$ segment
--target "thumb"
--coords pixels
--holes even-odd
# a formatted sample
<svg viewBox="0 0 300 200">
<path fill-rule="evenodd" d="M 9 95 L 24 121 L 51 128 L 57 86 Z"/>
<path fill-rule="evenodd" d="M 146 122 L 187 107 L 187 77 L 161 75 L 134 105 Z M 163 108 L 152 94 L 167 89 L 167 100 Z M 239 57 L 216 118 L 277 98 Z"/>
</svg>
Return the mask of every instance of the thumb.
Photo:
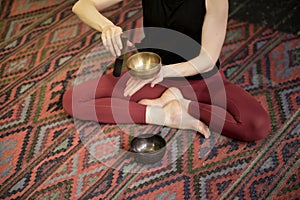
<svg viewBox="0 0 300 200">
<path fill-rule="evenodd" d="M 151 83 L 151 87 L 153 88 L 156 84 L 160 82 L 160 81 L 157 80 L 159 79 L 154 79 Z"/>
<path fill-rule="evenodd" d="M 127 41 L 127 46 L 132 47 L 134 47 L 134 44 L 128 40 Z"/>
</svg>

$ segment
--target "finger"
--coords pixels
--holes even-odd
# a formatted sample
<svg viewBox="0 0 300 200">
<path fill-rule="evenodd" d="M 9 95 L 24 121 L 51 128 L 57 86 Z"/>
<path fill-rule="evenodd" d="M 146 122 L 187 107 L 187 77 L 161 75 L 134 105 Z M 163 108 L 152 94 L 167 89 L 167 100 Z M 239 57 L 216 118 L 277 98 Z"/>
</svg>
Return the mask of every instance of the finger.
<svg viewBox="0 0 300 200">
<path fill-rule="evenodd" d="M 199 126 L 199 130 L 202 135 L 204 135 L 205 138 L 209 138 L 210 134 L 210 130 L 209 130 L 208 126 L 207 126 L 202 122 L 200 120 Z"/>
<path fill-rule="evenodd" d="M 118 31 L 118 37 L 116 37 L 116 43 L 120 50 L 123 48 L 122 40 L 121 39 L 122 30 L 121 27 Z"/>
<path fill-rule="evenodd" d="M 103 40 L 104 46 L 105 46 L 107 50 L 111 52 L 113 56 L 116 56 L 116 53 L 113 47 L 112 40 L 112 28 L 114 27 L 109 27 L 107 28 L 102 32 L 103 36 Z"/>
<path fill-rule="evenodd" d="M 131 87 L 136 83 L 136 81 L 134 77 L 130 77 L 126 83 L 126 86 L 124 92 L 124 96 L 127 96 Z"/>
<path fill-rule="evenodd" d="M 154 79 L 151 83 L 151 84 L 152 89 L 156 84 L 160 82 L 158 79 Z"/>
<path fill-rule="evenodd" d="M 111 31 L 109 29 L 108 31 L 109 33 L 106 38 L 107 42 L 107 46 L 109 50 L 113 55 L 114 56 L 116 56 L 116 54 L 115 50 L 113 46 L 111 35 Z"/>
<path fill-rule="evenodd" d="M 102 41 L 104 46 L 106 50 L 109 50 L 107 44 L 105 33 L 102 33 L 101 36 Z"/>
<path fill-rule="evenodd" d="M 130 77 L 130 78 L 127 82 L 126 84 L 127 86 L 132 85 L 138 84 L 142 81 L 141 80 L 134 77 Z"/>
<path fill-rule="evenodd" d="M 120 38 L 120 34 L 117 34 L 117 31 L 114 27 L 111 31 L 113 37 L 111 38 L 113 49 L 114 47 L 115 53 L 116 53 L 118 57 L 119 56 L 121 55 L 121 51 L 120 50 L 122 45 L 123 44 L 119 45 L 121 44 L 118 44 L 118 40 L 122 40 Z"/>
<path fill-rule="evenodd" d="M 127 41 L 127 46 L 132 47 L 134 46 L 134 44 L 128 40 Z"/>
<path fill-rule="evenodd" d="M 104 47 L 114 55 L 114 52 L 111 51 L 110 44 L 107 42 L 110 40 L 109 33 L 109 28 L 106 28 L 105 31 L 102 32 L 101 37 L 101 38 L 103 42 Z"/>
<path fill-rule="evenodd" d="M 134 91 L 137 86 L 138 88 L 138 85 L 136 84 L 131 84 L 127 86 L 126 86 L 124 94 L 126 95 L 124 96 L 128 96 L 129 94 L 129 97 L 131 93 L 132 95 L 132 91 Z"/>
<path fill-rule="evenodd" d="M 141 80 L 140 78 L 136 84 L 132 86 L 132 90 L 130 94 L 131 94 L 130 97 L 132 95 L 142 88 L 151 81 L 147 80 Z"/>
<path fill-rule="evenodd" d="M 144 86 L 143 82 L 141 80 L 134 78 L 131 79 L 127 82 L 129 82 L 126 87 L 125 89 L 125 93 L 124 93 L 126 97 L 127 95 L 131 96 L 131 94 L 136 93 L 133 91 L 136 91 L 142 87 Z M 136 89 L 137 87 L 138 89 Z"/>
<path fill-rule="evenodd" d="M 130 83 L 131 85 L 131 83 L 133 80 L 132 81 L 133 77 L 130 77 L 126 83 L 126 85 L 127 87 Z"/>
<path fill-rule="evenodd" d="M 163 80 L 159 77 L 157 78 L 155 78 L 151 83 L 151 87 L 153 87 L 157 84 L 161 82 Z"/>
<path fill-rule="evenodd" d="M 140 84 L 131 88 L 130 89 L 128 92 L 128 96 L 132 96 L 134 94 L 144 86 L 145 85 Z"/>
<path fill-rule="evenodd" d="M 157 76 L 153 79 L 151 83 L 151 87 L 153 87 L 157 84 L 163 81 L 163 76 L 161 71 L 160 71 Z"/>
<path fill-rule="evenodd" d="M 130 96 L 130 95 L 132 92 L 133 91 L 133 87 L 126 86 L 128 87 L 125 88 L 124 95 L 125 96 Z"/>
<path fill-rule="evenodd" d="M 123 30 L 119 27 L 115 26 L 109 26 L 102 31 L 101 37 L 104 45 L 107 50 L 111 52 L 113 56 L 120 56 L 122 52 L 121 51 L 123 45 L 121 37 L 122 31 Z"/>
</svg>

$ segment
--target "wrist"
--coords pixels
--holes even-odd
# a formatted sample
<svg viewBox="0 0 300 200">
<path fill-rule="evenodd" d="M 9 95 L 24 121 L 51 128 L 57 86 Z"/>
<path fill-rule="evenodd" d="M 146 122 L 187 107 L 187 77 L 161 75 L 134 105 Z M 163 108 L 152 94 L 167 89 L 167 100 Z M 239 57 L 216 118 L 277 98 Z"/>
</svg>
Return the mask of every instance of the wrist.
<svg viewBox="0 0 300 200">
<path fill-rule="evenodd" d="M 116 27 L 115 26 L 112 22 L 109 22 L 111 21 L 103 23 L 100 25 L 99 23 L 99 28 L 101 32 L 103 32 L 112 27 Z"/>
<path fill-rule="evenodd" d="M 169 76 L 168 71 L 168 66 L 166 65 L 164 66 L 162 66 L 161 70 L 160 74 L 161 72 L 161 76 L 163 79 L 169 77 L 168 74 Z"/>
<path fill-rule="evenodd" d="M 164 78 L 182 77 L 187 76 L 188 76 L 188 71 L 186 70 L 186 66 L 185 66 L 187 62 L 181 62 L 183 63 L 178 63 L 166 65 L 162 67 L 162 73 Z"/>
</svg>

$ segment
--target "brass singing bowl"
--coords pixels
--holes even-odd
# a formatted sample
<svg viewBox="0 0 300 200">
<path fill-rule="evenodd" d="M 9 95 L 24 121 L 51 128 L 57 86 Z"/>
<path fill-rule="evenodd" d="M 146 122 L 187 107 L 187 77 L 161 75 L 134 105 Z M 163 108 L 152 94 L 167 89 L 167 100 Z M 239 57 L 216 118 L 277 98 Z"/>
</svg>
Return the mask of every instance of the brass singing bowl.
<svg viewBox="0 0 300 200">
<path fill-rule="evenodd" d="M 161 62 L 161 58 L 158 54 L 151 52 L 140 52 L 135 54 L 134 54 L 127 59 L 126 65 L 129 70 L 129 73 L 133 76 L 142 79 L 148 79 L 152 78 L 159 73 L 160 70 L 162 65 Z"/>
<path fill-rule="evenodd" d="M 164 138 L 158 135 L 149 134 L 145 134 L 134 138 L 131 142 L 130 144 L 130 148 L 133 153 L 134 158 L 139 162 L 146 164 L 152 164 L 157 162 L 161 160 L 163 157 L 165 153 L 166 149 L 166 142 Z"/>
</svg>

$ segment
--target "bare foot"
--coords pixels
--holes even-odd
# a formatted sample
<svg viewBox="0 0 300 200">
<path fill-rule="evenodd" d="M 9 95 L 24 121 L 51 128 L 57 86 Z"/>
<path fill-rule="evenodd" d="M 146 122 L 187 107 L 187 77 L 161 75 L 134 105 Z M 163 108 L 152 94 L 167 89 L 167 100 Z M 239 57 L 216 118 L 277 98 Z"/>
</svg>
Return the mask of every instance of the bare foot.
<svg viewBox="0 0 300 200">
<path fill-rule="evenodd" d="M 155 106 L 163 107 L 164 105 L 172 100 L 176 100 L 175 99 L 179 100 L 183 99 L 183 97 L 179 89 L 174 87 L 170 87 L 172 88 L 169 88 L 162 94 L 160 98 L 154 99 L 143 99 L 138 102 L 139 103 L 144 105 Z"/>
<path fill-rule="evenodd" d="M 165 113 L 165 126 L 167 126 L 173 128 L 185 129 L 189 129 L 197 131 L 204 135 L 205 138 L 208 138 L 210 135 L 210 131 L 209 129 L 204 123 L 188 114 L 188 113 L 185 108 L 183 108 L 178 100 L 170 100 L 164 107 L 163 105 L 163 109 Z"/>
</svg>

